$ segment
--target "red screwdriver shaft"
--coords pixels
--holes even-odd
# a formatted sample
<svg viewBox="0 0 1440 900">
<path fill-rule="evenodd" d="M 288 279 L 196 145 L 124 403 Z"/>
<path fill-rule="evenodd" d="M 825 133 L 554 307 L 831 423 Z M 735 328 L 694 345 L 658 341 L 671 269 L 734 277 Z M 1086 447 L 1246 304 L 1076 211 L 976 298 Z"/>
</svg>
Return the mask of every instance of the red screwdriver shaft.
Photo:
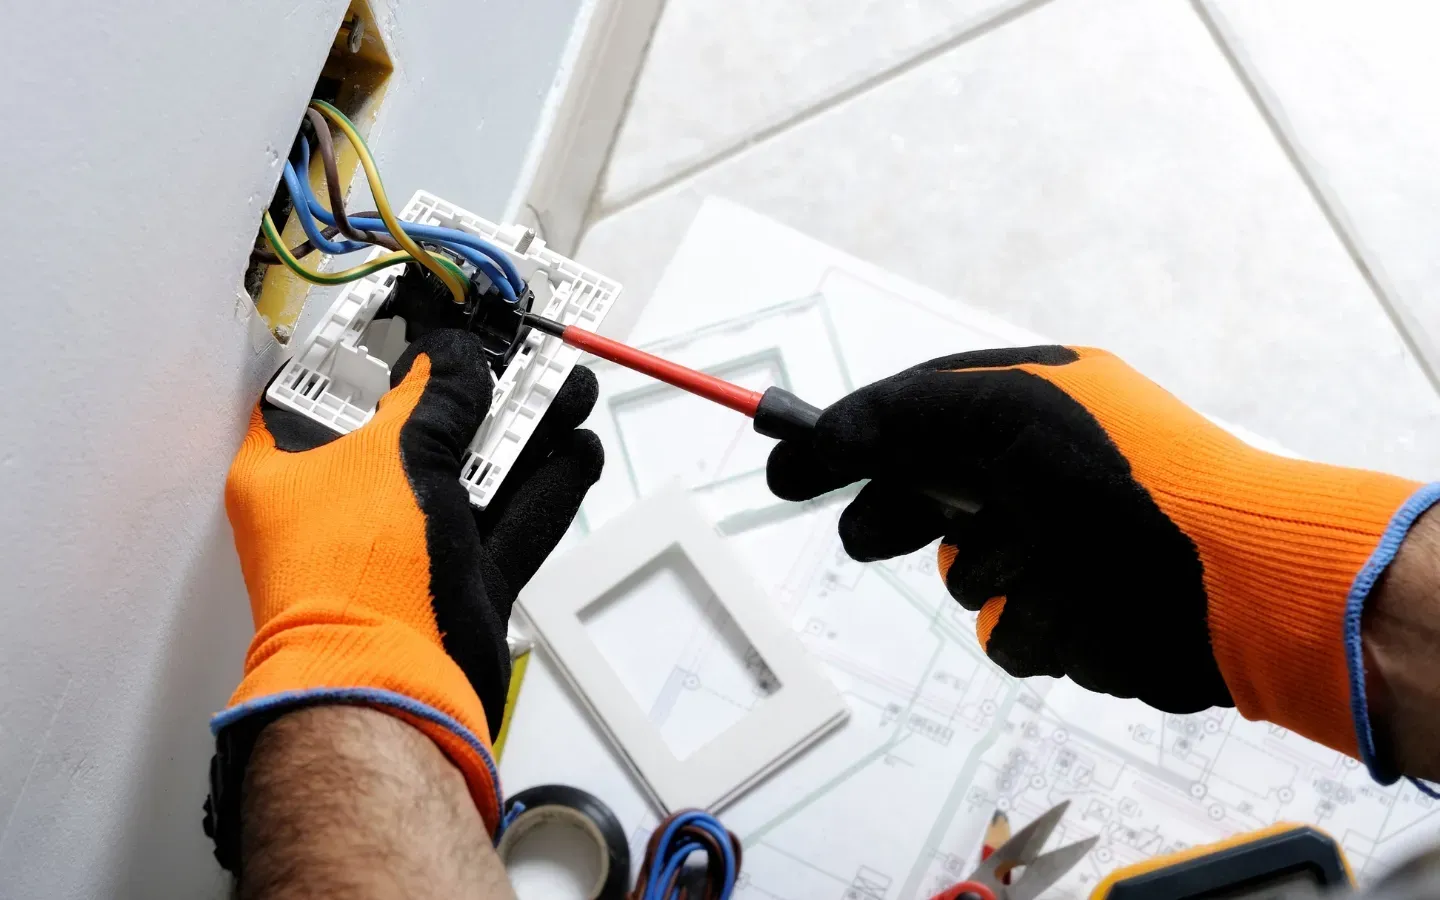
<svg viewBox="0 0 1440 900">
<path fill-rule="evenodd" d="M 763 393 L 752 391 L 707 374 L 672 362 L 575 326 L 567 326 L 534 313 L 520 313 L 523 321 L 536 329 L 601 358 L 644 374 L 737 411 L 752 418 L 756 433 L 779 440 L 810 440 L 823 411 L 778 386 L 769 387 Z M 980 506 L 963 495 L 933 486 L 922 486 L 914 489 L 940 504 L 947 517 L 958 511 L 975 513 Z"/>
<path fill-rule="evenodd" d="M 522 314 L 526 323 L 571 345 L 599 357 L 639 372 L 732 409 L 754 419 L 763 394 L 656 356 L 619 342 L 575 326 L 565 326 L 536 314 Z"/>
</svg>

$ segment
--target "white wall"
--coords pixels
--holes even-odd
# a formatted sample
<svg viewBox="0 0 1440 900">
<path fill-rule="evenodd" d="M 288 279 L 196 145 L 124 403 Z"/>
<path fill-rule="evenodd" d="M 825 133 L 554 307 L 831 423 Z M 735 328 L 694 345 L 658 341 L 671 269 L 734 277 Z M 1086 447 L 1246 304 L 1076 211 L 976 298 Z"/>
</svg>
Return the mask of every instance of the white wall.
<svg viewBox="0 0 1440 900">
<path fill-rule="evenodd" d="M 211 745 L 206 722 L 234 685 L 250 630 L 248 608 L 220 498 L 225 472 L 257 393 L 280 359 L 279 350 L 253 321 L 238 284 L 258 221 L 345 3 L 341 0 L 152 1 L 147 3 L 9 4 L 0 37 L 0 254 L 6 276 L 0 299 L 9 314 L 0 333 L 0 825 L 0 897 L 219 896 L 226 888 L 199 828 Z M 504 212 L 580 0 L 387 0 L 382 18 L 398 68 L 372 140 L 391 194 L 401 201 L 422 186 L 494 218 Z"/>
</svg>

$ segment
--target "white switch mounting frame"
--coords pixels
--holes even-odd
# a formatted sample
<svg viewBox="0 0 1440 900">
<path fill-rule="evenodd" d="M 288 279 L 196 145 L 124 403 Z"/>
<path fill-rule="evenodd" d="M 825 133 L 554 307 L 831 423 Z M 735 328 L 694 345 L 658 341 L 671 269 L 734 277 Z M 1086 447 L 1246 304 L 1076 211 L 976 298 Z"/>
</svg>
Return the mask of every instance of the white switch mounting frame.
<svg viewBox="0 0 1440 900">
<path fill-rule="evenodd" d="M 402 268 L 396 265 L 352 282 L 343 289 L 318 325 L 292 355 L 267 390 L 267 399 L 345 435 L 369 421 L 381 396 L 389 389 L 390 368 L 404 347 L 403 330 L 393 318 L 376 321 L 374 317 L 393 290 Z M 490 410 L 462 457 L 460 479 L 475 506 L 485 508 L 535 429 L 554 396 L 582 354 L 557 338 L 532 329 L 496 382 Z M 620 284 L 546 248 L 545 243 L 522 225 L 499 226 L 422 190 L 416 193 L 398 216 L 402 221 L 456 228 L 491 241 L 514 259 L 535 295 L 532 311 L 559 322 L 595 331 L 620 294 Z M 378 247 L 367 258 L 386 252 Z"/>
<path fill-rule="evenodd" d="M 653 801 L 666 812 L 691 806 L 719 811 L 849 718 L 848 706 L 752 577 L 683 488 L 672 485 L 639 502 L 562 557 L 548 561 L 522 593 L 519 602 L 558 667 Z M 734 724 L 681 761 L 677 757 L 587 632 L 581 616 L 594 604 L 604 601 L 628 578 L 664 554 L 677 551 L 693 566 L 778 681 L 779 688 Z"/>
</svg>

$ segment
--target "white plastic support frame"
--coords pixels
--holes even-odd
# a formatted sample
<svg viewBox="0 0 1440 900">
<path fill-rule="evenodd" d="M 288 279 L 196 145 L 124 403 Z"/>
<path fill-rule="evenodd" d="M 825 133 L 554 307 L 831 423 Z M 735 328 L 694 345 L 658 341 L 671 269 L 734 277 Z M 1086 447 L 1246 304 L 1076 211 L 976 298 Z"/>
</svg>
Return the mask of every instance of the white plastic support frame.
<svg viewBox="0 0 1440 900">
<path fill-rule="evenodd" d="M 353 282 L 342 291 L 313 332 L 301 343 L 267 391 L 268 400 L 344 434 L 364 425 L 373 414 L 381 396 L 389 389 L 390 368 L 405 347 L 403 327 L 393 319 L 374 321 L 374 317 L 395 286 L 402 267 L 394 266 Z M 460 478 L 476 507 L 487 507 L 581 354 L 556 338 L 531 330 L 497 381 L 489 413 L 469 445 L 462 461 Z M 521 225 L 499 226 L 422 190 L 414 195 L 399 216 L 403 221 L 457 228 L 489 240 L 510 254 L 536 294 L 532 311 L 565 324 L 595 330 L 613 305 L 622 287 L 616 282 L 554 252 Z"/>
<path fill-rule="evenodd" d="M 764 592 L 686 492 L 675 483 L 642 500 L 565 555 L 548 560 L 520 595 L 519 604 L 561 671 L 653 801 L 666 812 L 693 806 L 718 811 L 846 721 L 850 709 Z M 769 670 L 779 688 L 732 725 L 685 758 L 678 758 L 592 639 L 582 620 L 588 610 L 622 592 L 627 579 L 675 551 L 694 569 Z M 656 633 L 668 639 L 663 626 L 657 624 Z"/>
</svg>

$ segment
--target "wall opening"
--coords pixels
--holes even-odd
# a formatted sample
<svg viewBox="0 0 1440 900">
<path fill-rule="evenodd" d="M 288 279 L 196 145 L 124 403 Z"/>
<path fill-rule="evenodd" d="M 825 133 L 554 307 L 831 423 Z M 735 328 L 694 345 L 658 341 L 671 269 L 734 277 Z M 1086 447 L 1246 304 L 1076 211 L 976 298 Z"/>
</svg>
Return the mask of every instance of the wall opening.
<svg viewBox="0 0 1440 900">
<path fill-rule="evenodd" d="M 394 67 L 374 15 L 366 0 L 352 0 L 339 26 L 311 96 L 332 103 L 353 121 L 362 135 L 367 137 L 375 119 Z M 311 285 L 280 264 L 269 264 L 252 256 L 244 276 L 244 287 L 277 340 L 284 343 L 289 341 Z M 285 244 L 292 248 L 305 240 L 304 233 L 292 214 L 293 207 L 283 179 L 279 179 L 269 209 Z M 358 156 L 343 136 L 335 134 L 337 168 L 342 192 L 346 192 L 358 165 Z M 324 187 L 324 171 L 318 155 L 312 152 L 310 171 L 299 175 L 310 179 L 310 186 L 328 207 Z M 317 266 L 322 255 L 314 252 L 301 261 L 312 268 Z M 269 246 L 257 223 L 256 248 Z M 297 136 L 304 117 L 304 109 L 297 114 Z M 285 150 L 293 152 L 293 144 Z"/>
</svg>

